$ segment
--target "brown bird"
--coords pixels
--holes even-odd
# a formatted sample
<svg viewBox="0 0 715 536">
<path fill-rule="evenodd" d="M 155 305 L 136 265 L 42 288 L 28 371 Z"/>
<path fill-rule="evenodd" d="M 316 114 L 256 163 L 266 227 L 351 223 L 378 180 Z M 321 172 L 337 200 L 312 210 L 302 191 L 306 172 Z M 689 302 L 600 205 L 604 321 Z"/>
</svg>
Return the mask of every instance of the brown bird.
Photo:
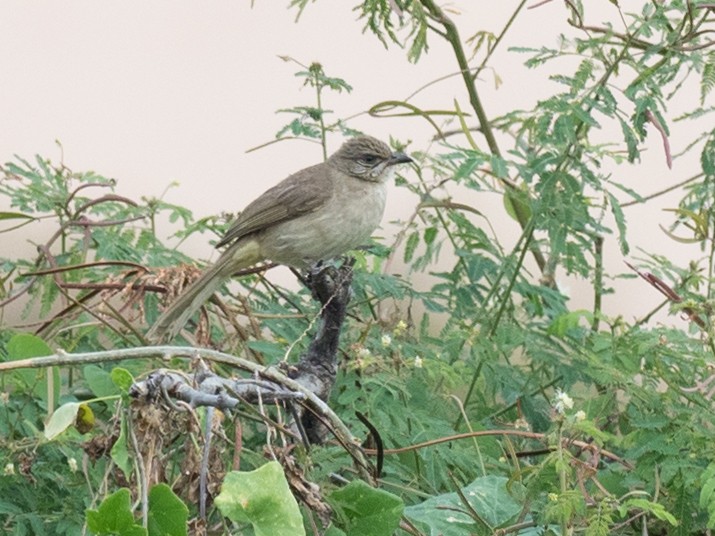
<svg viewBox="0 0 715 536">
<path fill-rule="evenodd" d="M 413 162 L 411 158 L 400 152 L 392 152 L 387 144 L 368 136 L 361 136 L 349 140 L 325 162 L 298 171 L 268 190 L 247 206 L 216 247 L 229 246 L 213 264 L 174 301 L 159 317 L 146 335 L 149 340 L 157 342 L 169 340 L 176 336 L 189 319 L 231 275 L 260 261 L 267 260 L 304 270 L 318 261 L 332 259 L 364 244 L 379 225 L 384 211 L 387 181 L 394 164 Z"/>
</svg>

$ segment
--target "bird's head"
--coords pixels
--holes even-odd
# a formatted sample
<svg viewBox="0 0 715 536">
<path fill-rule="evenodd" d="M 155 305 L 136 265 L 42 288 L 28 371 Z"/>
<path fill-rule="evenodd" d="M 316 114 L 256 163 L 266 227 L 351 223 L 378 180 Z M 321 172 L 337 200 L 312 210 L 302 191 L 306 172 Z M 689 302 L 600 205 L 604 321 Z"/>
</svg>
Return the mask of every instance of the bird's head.
<svg viewBox="0 0 715 536">
<path fill-rule="evenodd" d="M 388 177 L 387 171 L 395 164 L 412 162 L 413 160 L 402 152 L 393 152 L 387 144 L 370 136 L 360 136 L 347 141 L 329 159 L 329 163 L 341 171 L 351 176 L 364 180 L 376 182 L 381 182 Z"/>
</svg>

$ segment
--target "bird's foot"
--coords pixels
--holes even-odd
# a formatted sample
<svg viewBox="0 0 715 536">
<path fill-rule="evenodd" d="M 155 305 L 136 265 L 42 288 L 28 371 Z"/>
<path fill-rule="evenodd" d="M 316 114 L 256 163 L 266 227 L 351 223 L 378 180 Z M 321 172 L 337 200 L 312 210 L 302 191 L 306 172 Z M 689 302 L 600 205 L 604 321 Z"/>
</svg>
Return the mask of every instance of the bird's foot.
<svg viewBox="0 0 715 536">
<path fill-rule="evenodd" d="M 306 285 L 311 291 L 313 297 L 324 305 L 330 300 L 334 298 L 337 292 L 346 290 L 350 293 L 350 283 L 352 280 L 352 273 L 355 259 L 348 256 L 339 258 L 339 262 L 331 262 L 325 263 L 321 261 L 313 265 L 308 271 L 306 278 Z M 342 299 L 349 300 L 349 294 Z"/>
</svg>

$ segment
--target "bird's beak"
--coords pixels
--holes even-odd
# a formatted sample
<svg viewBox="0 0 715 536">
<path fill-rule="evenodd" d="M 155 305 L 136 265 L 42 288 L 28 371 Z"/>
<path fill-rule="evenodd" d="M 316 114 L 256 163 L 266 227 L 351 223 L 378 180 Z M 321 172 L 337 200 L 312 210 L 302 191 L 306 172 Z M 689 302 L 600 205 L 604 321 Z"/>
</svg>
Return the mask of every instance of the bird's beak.
<svg viewBox="0 0 715 536">
<path fill-rule="evenodd" d="M 411 163 L 415 161 L 405 154 L 401 152 L 396 152 L 391 155 L 387 162 L 387 165 L 390 166 L 397 164 L 404 163 Z"/>
</svg>

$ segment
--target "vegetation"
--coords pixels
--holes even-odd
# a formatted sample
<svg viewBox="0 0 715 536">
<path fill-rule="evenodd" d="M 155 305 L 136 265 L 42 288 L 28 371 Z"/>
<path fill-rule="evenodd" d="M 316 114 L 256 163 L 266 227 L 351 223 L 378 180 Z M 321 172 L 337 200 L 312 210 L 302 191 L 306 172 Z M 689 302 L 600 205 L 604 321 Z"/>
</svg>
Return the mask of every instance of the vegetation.
<svg viewBox="0 0 715 536">
<path fill-rule="evenodd" d="M 227 224 L 218 217 L 195 221 L 189 210 L 158 199 L 134 201 L 115 193 L 115 183 L 93 173 L 79 173 L 40 157 L 3 166 L 0 190 L 14 211 L 2 213 L 5 236 L 16 239 L 26 226 L 48 218 L 57 225 L 33 259 L 3 259 L 4 305 L 24 299 L 26 317 L 40 322 L 0 331 L 1 366 L 0 443 L 4 473 L 0 478 L 0 532 L 11 534 L 182 534 L 186 533 L 379 535 L 400 534 L 705 534 L 715 527 L 715 428 L 712 423 L 715 230 L 715 134 L 711 91 L 715 85 L 713 3 L 697 1 L 643 1 L 631 12 L 614 0 L 607 3 L 617 24 L 593 22 L 587 3 L 567 0 L 562 8 L 565 32 L 557 48 L 513 49 L 509 57 L 537 70 L 568 56 L 574 69 L 548 77 L 562 88 L 530 108 L 494 117 L 480 95 L 480 81 L 504 36 L 526 8 L 523 0 L 499 34 L 471 27 L 471 38 L 460 36 L 453 16 L 431 0 L 366 0 L 355 8 L 367 30 L 388 46 L 404 46 L 408 62 L 419 62 L 432 39 L 450 43 L 465 93 L 439 110 L 422 110 L 409 101 L 376 103 L 368 112 L 377 117 L 399 113 L 433 126 L 436 141 L 427 152 L 410 151 L 420 164 L 397 178 L 398 185 L 418 194 L 421 201 L 393 244 L 380 243 L 357 255 L 349 317 L 342 334 L 340 370 L 328 404 L 373 459 L 383 445 L 382 472 L 374 482 L 357 472 L 349 450 L 335 440 L 321 446 L 289 445 L 282 407 L 245 405 L 234 412 L 186 411 L 160 403 L 138 407 L 129 395 L 133 383 L 158 367 L 188 371 L 193 363 L 148 349 L 139 360 L 121 352 L 146 345 L 142 334 L 156 316 L 163 298 L 172 296 L 197 272 L 188 258 L 156 237 L 154 221 L 169 217 L 180 240 L 199 232 L 212 241 Z M 308 344 L 319 310 L 308 291 L 278 288 L 262 270 L 235 281 L 196 322 L 197 344 L 264 364 L 295 361 Z M 614 242 L 624 256 L 629 253 L 628 209 L 657 199 L 645 181 L 636 187 L 607 171 L 638 163 L 648 134 L 660 139 L 666 163 L 699 154 L 700 172 L 675 184 L 682 195 L 662 239 L 697 244 L 697 255 L 683 263 L 645 251 L 618 272 L 607 271 L 603 252 Z M 347 98 L 352 87 L 315 64 L 302 67 L 299 75 L 315 92 L 315 102 L 286 110 L 293 118 L 278 135 L 320 139 L 351 130 L 350 122 L 334 119 L 321 105 L 324 92 L 335 91 Z M 662 305 L 632 320 L 604 313 L 602 300 L 623 277 L 664 296 Z M 497 195 L 522 234 L 512 243 L 474 206 L 446 196 L 457 188 L 491 200 Z M 592 309 L 574 309 L 557 282 L 567 274 L 590 283 Z M 198 481 L 205 465 L 211 467 L 208 491 L 215 499 L 204 522 L 198 514 Z M 54 366 L 9 369 L 19 360 L 54 355 Z M 436 282 L 425 292 L 412 287 L 411 274 L 430 272 Z M 691 139 L 669 140 L 670 124 L 687 122 Z M 214 429 L 210 457 L 202 460 L 205 427 Z M 410 270 L 398 277 L 389 271 L 398 254 Z M 651 321 L 664 306 L 674 314 L 669 325 Z M 699 103 L 682 98 L 694 80 L 699 84 Z M 294 10 L 321 9 L 306 0 L 292 0 Z M 67 367 L 68 353 L 95 356 Z M 692 108 L 674 117 L 670 111 L 676 101 Z M 216 371 L 230 377 L 232 369 L 216 362 Z M 137 483 L 158 482 L 150 491 Z M 604 143 L 603 132 L 619 133 Z M 384 313 L 395 302 L 398 314 Z"/>
</svg>

